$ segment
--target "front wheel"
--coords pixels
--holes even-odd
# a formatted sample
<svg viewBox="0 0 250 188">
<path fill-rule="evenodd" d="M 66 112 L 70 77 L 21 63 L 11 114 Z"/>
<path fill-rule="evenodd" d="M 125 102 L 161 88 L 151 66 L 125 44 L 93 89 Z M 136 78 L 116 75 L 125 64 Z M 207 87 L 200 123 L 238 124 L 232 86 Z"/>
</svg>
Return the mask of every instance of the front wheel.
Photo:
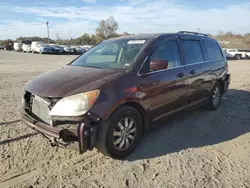
<svg viewBox="0 0 250 188">
<path fill-rule="evenodd" d="M 134 108 L 127 106 L 123 106 L 116 110 L 110 117 L 107 121 L 102 123 L 99 128 L 97 142 L 96 146 L 99 151 L 114 158 L 121 159 L 126 157 L 133 152 L 142 137 L 143 123 L 142 119 L 139 113 Z"/>
<path fill-rule="evenodd" d="M 221 101 L 222 95 L 222 88 L 220 83 L 218 82 L 217 81 L 213 88 L 211 92 L 211 95 L 208 102 L 208 108 L 211 110 L 216 110 L 219 106 Z"/>
</svg>

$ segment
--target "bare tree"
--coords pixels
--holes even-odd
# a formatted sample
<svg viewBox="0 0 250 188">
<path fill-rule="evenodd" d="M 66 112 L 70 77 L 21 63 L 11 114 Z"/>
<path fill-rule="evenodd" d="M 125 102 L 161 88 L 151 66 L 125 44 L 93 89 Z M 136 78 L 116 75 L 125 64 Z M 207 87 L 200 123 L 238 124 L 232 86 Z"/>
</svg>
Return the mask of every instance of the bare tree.
<svg viewBox="0 0 250 188">
<path fill-rule="evenodd" d="M 96 30 L 96 34 L 97 40 L 98 42 L 102 40 L 117 36 L 117 33 L 116 32 L 118 28 L 118 24 L 115 20 L 114 17 L 110 16 L 112 17 L 107 18 L 109 19 L 104 20 L 100 20 L 99 25 L 99 26 Z"/>
</svg>

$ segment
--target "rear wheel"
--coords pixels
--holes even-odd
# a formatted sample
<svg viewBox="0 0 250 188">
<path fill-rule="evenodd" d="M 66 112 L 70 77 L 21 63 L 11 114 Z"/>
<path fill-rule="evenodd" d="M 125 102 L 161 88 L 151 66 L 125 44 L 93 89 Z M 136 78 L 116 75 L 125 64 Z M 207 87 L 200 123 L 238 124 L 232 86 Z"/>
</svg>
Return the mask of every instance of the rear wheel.
<svg viewBox="0 0 250 188">
<path fill-rule="evenodd" d="M 121 159 L 126 157 L 133 152 L 140 140 L 142 136 L 142 131 L 143 123 L 140 115 L 134 108 L 127 106 L 123 106 L 116 110 L 110 117 L 107 121 L 102 123 L 99 128 L 98 133 L 98 138 L 96 146 L 98 150 L 105 154 L 115 158 Z"/>
<path fill-rule="evenodd" d="M 238 60 L 242 59 L 241 58 L 241 55 L 237 54 L 236 56 L 235 54 L 235 59 Z"/>
<path fill-rule="evenodd" d="M 222 95 L 222 87 L 220 83 L 218 82 L 217 81 L 213 88 L 211 94 L 211 95 L 208 102 L 208 108 L 211 110 L 216 110 L 219 106 L 221 101 Z"/>
</svg>

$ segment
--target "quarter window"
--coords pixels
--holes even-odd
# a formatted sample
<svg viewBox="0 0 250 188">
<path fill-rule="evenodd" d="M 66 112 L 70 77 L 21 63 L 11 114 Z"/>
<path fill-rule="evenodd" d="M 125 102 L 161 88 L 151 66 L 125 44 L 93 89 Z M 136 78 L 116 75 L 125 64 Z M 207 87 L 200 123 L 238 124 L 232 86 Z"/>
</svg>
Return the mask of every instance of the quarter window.
<svg viewBox="0 0 250 188">
<path fill-rule="evenodd" d="M 199 41 L 192 41 L 184 40 L 183 43 L 183 47 L 184 55 L 186 60 L 186 64 L 192 64 L 202 62 L 204 61 L 203 56 L 203 55 L 200 43 Z"/>
<path fill-rule="evenodd" d="M 180 56 L 177 43 L 176 41 L 165 41 L 161 43 L 160 43 L 155 50 L 149 59 L 148 65 L 151 61 L 156 60 L 164 60 L 168 62 L 168 69 L 180 66 L 181 65 Z"/>
<path fill-rule="evenodd" d="M 204 42 L 205 48 L 207 53 L 206 58 L 207 61 L 211 61 L 213 60 L 220 59 L 222 58 L 222 54 L 219 46 L 216 41 L 210 40 L 204 40 Z"/>
</svg>

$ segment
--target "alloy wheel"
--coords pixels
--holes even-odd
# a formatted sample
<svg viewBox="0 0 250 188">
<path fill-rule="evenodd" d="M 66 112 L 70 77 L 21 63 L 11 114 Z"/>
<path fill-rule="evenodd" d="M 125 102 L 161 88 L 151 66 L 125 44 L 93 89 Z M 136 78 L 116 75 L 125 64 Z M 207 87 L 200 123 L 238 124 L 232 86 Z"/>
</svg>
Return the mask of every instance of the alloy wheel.
<svg viewBox="0 0 250 188">
<path fill-rule="evenodd" d="M 212 100 L 214 108 L 215 107 L 219 104 L 221 95 L 220 92 L 220 88 L 219 87 L 215 87 L 214 91 L 213 92 L 213 96 L 212 94 L 213 99 Z"/>
<path fill-rule="evenodd" d="M 120 151 L 123 151 L 128 149 L 134 142 L 136 138 L 136 132 L 137 130 L 136 125 L 136 121 L 131 117 L 125 117 L 118 122 L 113 132 L 113 144 L 116 149 Z"/>
</svg>

